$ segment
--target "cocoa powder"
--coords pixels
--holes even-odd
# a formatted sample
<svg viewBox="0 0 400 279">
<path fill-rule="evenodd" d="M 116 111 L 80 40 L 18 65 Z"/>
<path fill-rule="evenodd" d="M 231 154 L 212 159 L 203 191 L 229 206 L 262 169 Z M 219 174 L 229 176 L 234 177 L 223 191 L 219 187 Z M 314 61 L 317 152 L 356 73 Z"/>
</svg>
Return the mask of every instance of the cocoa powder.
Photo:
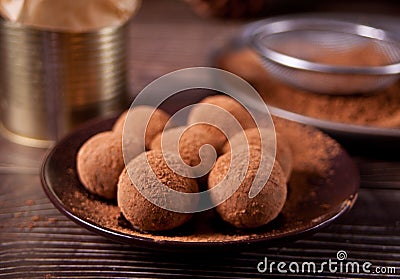
<svg viewBox="0 0 400 279">
<path fill-rule="evenodd" d="M 269 75 L 261 64 L 257 55 L 251 49 L 242 49 L 241 51 L 229 52 L 224 55 L 216 62 L 218 67 L 234 73 L 242 77 L 254 86 L 266 102 L 271 105 L 288 111 L 320 119 L 350 124 L 354 124 L 390 128 L 400 128 L 400 80 L 386 89 L 368 94 L 352 95 L 326 95 L 309 92 L 288 86 L 274 79 Z M 338 63 L 343 64 L 343 58 Z"/>
<path fill-rule="evenodd" d="M 377 46 L 373 43 L 369 43 L 363 45 L 344 50 L 337 51 L 335 50 L 330 50 L 326 48 L 321 52 L 325 55 L 320 55 L 316 56 L 313 60 L 315 62 L 332 65 L 345 66 L 381 66 L 385 65 L 390 64 L 390 60 L 388 56 L 383 52 L 377 50 Z"/>
</svg>

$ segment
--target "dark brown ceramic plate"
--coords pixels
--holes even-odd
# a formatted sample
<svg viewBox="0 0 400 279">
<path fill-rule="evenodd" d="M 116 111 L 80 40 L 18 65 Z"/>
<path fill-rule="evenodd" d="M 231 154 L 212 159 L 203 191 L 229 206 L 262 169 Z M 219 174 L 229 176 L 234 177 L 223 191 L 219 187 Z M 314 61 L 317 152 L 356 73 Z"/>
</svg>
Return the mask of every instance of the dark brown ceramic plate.
<svg viewBox="0 0 400 279">
<path fill-rule="evenodd" d="M 138 246 L 171 249 L 227 247 L 238 247 L 242 249 L 246 247 L 269 245 L 276 242 L 300 237 L 307 233 L 313 232 L 332 222 L 352 207 L 356 199 L 359 185 L 359 176 L 358 171 L 353 162 L 344 150 L 333 140 L 315 129 L 277 118 L 275 124 L 277 130 L 290 130 L 294 136 L 290 140 L 292 149 L 297 154 L 294 159 L 294 168 L 290 182 L 288 198 L 282 213 L 271 223 L 261 228 L 254 230 L 237 230 L 224 223 L 212 210 L 198 214 L 187 224 L 176 230 L 168 232 L 155 234 L 144 233 L 132 229 L 122 216 L 115 202 L 106 201 L 89 194 L 79 182 L 76 170 L 75 159 L 78 149 L 88 138 L 97 133 L 111 128 L 115 118 L 94 121 L 85 125 L 60 141 L 48 154 L 42 166 L 41 178 L 44 190 L 50 199 L 61 212 L 78 224 L 96 233 L 116 241 Z"/>
</svg>

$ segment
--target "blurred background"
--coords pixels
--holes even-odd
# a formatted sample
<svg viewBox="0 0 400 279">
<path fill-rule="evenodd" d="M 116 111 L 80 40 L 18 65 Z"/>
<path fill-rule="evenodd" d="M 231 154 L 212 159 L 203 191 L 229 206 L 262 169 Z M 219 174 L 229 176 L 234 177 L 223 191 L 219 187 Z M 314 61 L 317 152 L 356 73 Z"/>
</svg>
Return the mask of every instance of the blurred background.
<svg viewBox="0 0 400 279">
<path fill-rule="evenodd" d="M 381 1 L 375 0 L 354 0 L 348 1 L 344 0 L 334 1 L 326 1 L 308 0 L 304 1 L 288 0 L 214 0 L 183 0 L 187 2 L 196 13 L 202 16 L 207 16 L 231 18 L 241 18 L 260 17 L 285 13 L 302 12 L 320 12 L 324 11 L 337 12 L 361 12 L 387 14 L 391 14 L 395 15 L 399 13 L 399 1 L 393 0 L 385 0 Z"/>
</svg>

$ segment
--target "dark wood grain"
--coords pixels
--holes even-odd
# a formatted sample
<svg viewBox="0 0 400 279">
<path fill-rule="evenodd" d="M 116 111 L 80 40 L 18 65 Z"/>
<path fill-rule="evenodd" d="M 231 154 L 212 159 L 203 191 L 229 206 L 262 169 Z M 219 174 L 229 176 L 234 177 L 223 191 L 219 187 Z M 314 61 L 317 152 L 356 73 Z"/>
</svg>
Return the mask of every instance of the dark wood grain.
<svg viewBox="0 0 400 279">
<path fill-rule="evenodd" d="M 118 244 L 96 235 L 70 221 L 57 210 L 42 191 L 38 172 L 45 150 L 22 147 L 0 138 L 0 278 L 151 278 L 172 278 L 192 276 L 214 278 L 254 278 L 267 276 L 257 272 L 257 264 L 266 257 L 272 261 L 298 262 L 313 261 L 320 263 L 329 259 L 336 259 L 337 250 L 346 250 L 349 260 L 364 262 L 369 261 L 375 266 L 397 266 L 397 275 L 387 276 L 394 278 L 400 277 L 400 211 L 398 207 L 400 199 L 400 161 L 396 159 L 365 157 L 355 158 L 361 173 L 361 188 L 358 202 L 350 212 L 327 228 L 306 239 L 265 248 L 241 252 L 174 252 L 159 251 Z M 185 67 L 208 65 L 207 55 L 211 46 L 219 43 L 241 27 L 243 22 L 216 20 L 206 20 L 195 17 L 183 2 L 167 0 L 145 0 L 139 16 L 133 21 L 130 37 L 130 94 L 135 95 L 149 82 L 166 73 Z M 325 272 L 311 276 L 317 278 L 361 278 L 366 277 L 381 278 L 383 275 L 361 273 L 357 274 Z M 304 278 L 302 275 L 288 274 L 288 277 Z M 278 275 L 276 268 L 273 274 Z"/>
</svg>

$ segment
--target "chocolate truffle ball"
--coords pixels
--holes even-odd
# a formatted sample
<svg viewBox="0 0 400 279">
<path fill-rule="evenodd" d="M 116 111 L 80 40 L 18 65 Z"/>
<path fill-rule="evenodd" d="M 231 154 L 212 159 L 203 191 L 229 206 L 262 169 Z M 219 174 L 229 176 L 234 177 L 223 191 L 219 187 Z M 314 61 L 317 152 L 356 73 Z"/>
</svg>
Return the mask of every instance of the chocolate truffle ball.
<svg viewBox="0 0 400 279">
<path fill-rule="evenodd" d="M 221 141 L 217 138 L 210 138 L 206 136 L 210 128 L 208 124 L 198 124 L 188 127 L 179 127 L 170 129 L 157 135 L 151 143 L 150 148 L 151 149 L 161 150 L 162 146 L 164 151 L 174 152 L 179 151 L 179 154 L 184 162 L 190 166 L 197 166 L 202 161 L 199 155 L 201 147 L 207 144 L 211 145 L 217 153 L 221 147 Z M 206 159 L 211 156 L 210 152 L 206 152 L 203 158 Z M 162 140 L 164 141 L 161 147 Z"/>
<path fill-rule="evenodd" d="M 125 128 L 124 136 L 129 137 L 135 138 L 134 142 L 141 141 L 138 143 L 143 143 L 144 139 L 144 144 L 147 149 L 149 149 L 152 139 L 165 128 L 170 117 L 167 113 L 160 109 L 142 105 L 142 106 L 133 107 L 128 115 L 128 111 L 126 111 L 118 118 L 113 127 L 113 131 L 122 137 L 125 122 L 128 124 Z M 172 127 L 170 121 L 167 128 Z"/>
<path fill-rule="evenodd" d="M 163 193 L 156 190 L 166 186 L 174 190 L 187 193 L 194 193 L 198 192 L 198 186 L 195 180 L 177 174 L 174 170 L 178 169 L 180 173 L 185 171 L 182 167 L 182 163 L 177 155 L 164 152 L 165 160 L 163 154 L 160 150 L 153 150 L 141 154 L 132 160 L 122 172 L 119 178 L 117 200 L 122 213 L 135 229 L 143 231 L 156 231 L 169 230 L 177 227 L 188 221 L 192 216 L 192 214 L 175 212 L 164 209 L 152 203 L 141 194 L 142 191 L 148 191 L 154 199 L 181 205 L 186 208 L 188 207 L 196 208 L 197 204 L 184 204 L 186 202 L 179 200 L 167 201 Z M 166 160 L 167 160 L 172 169 L 168 167 Z M 137 189 L 142 189 L 140 193 Z M 192 203 L 196 203 L 198 201 L 192 201 Z"/>
<path fill-rule="evenodd" d="M 77 169 L 79 178 L 85 188 L 91 192 L 105 198 L 110 199 L 116 198 L 117 186 L 119 176 L 124 167 L 124 164 L 121 147 L 122 143 L 120 137 L 116 137 L 111 131 L 103 132 L 95 135 L 85 142 L 79 150 L 77 156 Z"/>
<path fill-rule="evenodd" d="M 287 181 L 289 180 L 292 170 L 292 153 L 289 144 L 282 134 L 276 131 L 276 159 L 279 163 L 285 175 Z M 252 128 L 244 130 L 244 134 L 247 140 L 247 144 L 250 146 L 256 146 L 261 148 L 261 144 L 260 135 L 261 134 L 264 140 L 263 142 L 264 150 L 268 150 L 272 148 L 270 138 L 273 134 L 267 129 L 263 128 Z M 226 142 L 221 151 L 225 154 L 226 153 L 231 152 L 231 147 L 235 148 L 246 144 L 245 138 L 239 132 L 230 139 L 230 140 Z"/>
<path fill-rule="evenodd" d="M 287 186 L 285 181 L 285 177 L 279 163 L 275 161 L 271 174 L 265 185 L 262 179 L 255 179 L 261 158 L 261 151 L 251 146 L 248 148 L 250 158 L 248 168 L 243 164 L 247 164 L 246 160 L 239 160 L 240 164 L 231 165 L 231 153 L 227 153 L 219 157 L 208 178 L 208 187 L 211 189 L 220 183 L 224 190 L 210 194 L 213 201 L 218 200 L 218 195 L 222 194 L 233 185 L 241 184 L 238 189 L 226 200 L 216 207 L 217 212 L 223 220 L 238 228 L 256 228 L 264 225 L 276 218 L 281 211 L 286 200 L 287 192 Z M 253 184 L 264 187 L 254 198 L 249 199 L 249 191 Z M 239 158 L 246 157 L 247 150 L 242 150 L 232 155 Z M 240 181 L 242 176 L 237 174 L 242 172 L 247 169 L 243 180 L 240 184 Z M 231 167 L 233 175 L 226 175 Z"/>
<path fill-rule="evenodd" d="M 232 136 L 241 130 L 256 127 L 256 125 L 252 117 L 246 109 L 237 101 L 230 97 L 223 95 L 217 95 L 204 98 L 199 104 L 207 104 L 211 106 L 197 105 L 190 111 L 187 122 L 189 125 L 202 122 L 212 124 L 220 129 L 213 128 L 223 135 L 216 135 L 213 131 L 209 131 L 207 137 L 211 138 L 224 137 L 224 134 L 220 130 L 224 131 L 227 136 Z M 241 125 L 233 125 L 236 120 Z M 225 110 L 226 112 L 222 111 L 221 109 Z"/>
<path fill-rule="evenodd" d="M 162 150 L 162 146 L 163 147 L 165 151 L 176 151 L 177 146 L 179 139 L 187 127 L 185 126 L 178 126 L 180 127 L 175 127 L 167 130 L 156 135 L 152 141 L 150 145 L 150 150 Z M 164 141 L 163 143 L 161 142 Z"/>
</svg>

